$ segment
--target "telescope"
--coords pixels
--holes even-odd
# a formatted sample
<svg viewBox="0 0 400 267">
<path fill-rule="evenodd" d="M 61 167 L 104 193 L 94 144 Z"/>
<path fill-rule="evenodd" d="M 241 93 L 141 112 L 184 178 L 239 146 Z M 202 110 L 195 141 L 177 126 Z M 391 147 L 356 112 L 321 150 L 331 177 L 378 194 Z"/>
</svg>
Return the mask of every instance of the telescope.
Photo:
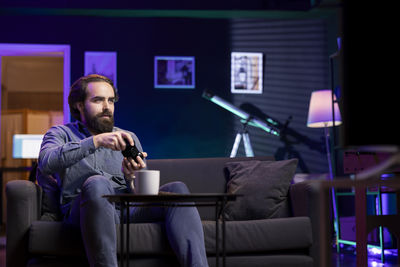
<svg viewBox="0 0 400 267">
<path fill-rule="evenodd" d="M 206 99 L 212 102 L 234 114 L 240 118 L 242 123 L 244 127 L 243 131 L 237 133 L 234 145 L 233 146 L 230 157 L 235 157 L 241 140 L 243 137 L 246 156 L 250 157 L 254 156 L 247 130 L 246 129 L 247 125 L 260 128 L 266 132 L 275 136 L 280 136 L 280 132 L 277 127 L 279 124 L 271 118 L 261 119 L 239 108 L 220 97 L 211 92 L 212 91 L 205 90 L 202 96 Z"/>
<path fill-rule="evenodd" d="M 255 117 L 255 116 L 246 112 L 230 103 L 222 98 L 217 96 L 211 92 L 206 89 L 203 93 L 203 97 L 225 109 L 229 111 L 242 119 L 241 122 L 261 129 L 272 135 L 279 136 L 281 131 L 276 127 L 280 124 L 269 117 L 265 121 Z"/>
</svg>

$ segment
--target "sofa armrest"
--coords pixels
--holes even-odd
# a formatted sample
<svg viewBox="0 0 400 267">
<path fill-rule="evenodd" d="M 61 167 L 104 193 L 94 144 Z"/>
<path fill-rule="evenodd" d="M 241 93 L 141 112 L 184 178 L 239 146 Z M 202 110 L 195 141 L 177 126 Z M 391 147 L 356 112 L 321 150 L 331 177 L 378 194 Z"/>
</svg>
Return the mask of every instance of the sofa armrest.
<svg viewBox="0 0 400 267">
<path fill-rule="evenodd" d="M 35 184 L 26 180 L 14 180 L 7 183 L 6 187 L 7 207 L 6 232 L 6 267 L 13 267 L 26 266 L 28 258 L 28 236 L 30 227 L 32 222 L 40 218 L 41 189 Z"/>
<path fill-rule="evenodd" d="M 321 233 L 320 226 L 320 216 L 330 216 L 330 214 L 328 213 L 330 205 L 329 197 L 324 198 L 326 201 L 326 203 L 321 203 L 320 193 L 321 194 L 327 191 L 322 191 L 321 180 L 309 180 L 294 184 L 290 188 L 290 195 L 292 211 L 294 216 L 305 216 L 309 217 L 311 221 L 313 240 L 313 245 L 311 246 L 310 253 L 314 260 L 314 266 L 319 266 L 320 260 L 321 247 L 320 240 Z M 321 214 L 321 204 L 328 208 L 323 209 L 328 212 L 325 214 Z M 330 224 L 326 229 L 331 232 L 333 227 Z M 331 236 L 331 233 L 323 233 L 327 236 Z"/>
</svg>

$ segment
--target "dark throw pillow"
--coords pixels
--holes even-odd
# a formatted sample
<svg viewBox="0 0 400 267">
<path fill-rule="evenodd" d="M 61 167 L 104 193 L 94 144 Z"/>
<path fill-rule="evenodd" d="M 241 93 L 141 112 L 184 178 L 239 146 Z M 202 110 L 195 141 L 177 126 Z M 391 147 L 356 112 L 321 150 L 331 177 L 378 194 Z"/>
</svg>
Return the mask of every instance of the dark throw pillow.
<svg viewBox="0 0 400 267">
<path fill-rule="evenodd" d="M 297 167 L 298 159 L 291 159 L 280 161 L 251 161 L 229 162 L 225 165 L 229 174 L 227 186 L 227 192 L 244 195 L 232 202 L 228 202 L 225 211 L 225 218 L 228 220 L 247 220 L 264 219 L 277 217 L 280 209 L 285 205 L 289 188 Z"/>
</svg>

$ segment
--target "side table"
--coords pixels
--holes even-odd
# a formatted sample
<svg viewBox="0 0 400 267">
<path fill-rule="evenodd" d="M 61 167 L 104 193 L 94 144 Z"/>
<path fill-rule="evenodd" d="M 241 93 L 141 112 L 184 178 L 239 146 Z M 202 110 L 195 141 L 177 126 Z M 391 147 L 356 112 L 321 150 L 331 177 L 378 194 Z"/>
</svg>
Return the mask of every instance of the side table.
<svg viewBox="0 0 400 267">
<path fill-rule="evenodd" d="M 356 230 L 356 265 L 362 267 L 367 266 L 368 259 L 367 250 L 367 234 L 373 229 L 380 226 L 384 226 L 388 228 L 391 233 L 397 238 L 397 245 L 398 254 L 400 251 L 400 230 L 398 226 L 400 223 L 400 180 L 398 179 L 383 180 L 379 179 L 362 179 L 358 180 L 338 179 L 339 180 L 327 181 L 320 181 L 318 186 L 320 187 L 321 191 L 319 198 L 320 200 L 320 246 L 321 244 L 320 261 L 319 266 L 323 267 L 327 267 L 331 266 L 330 243 L 330 237 L 325 233 L 329 233 L 329 207 L 324 204 L 329 203 L 328 199 L 331 188 L 354 188 L 355 192 Z M 397 214 L 393 215 L 367 215 L 366 204 L 367 188 L 374 187 L 379 186 L 392 188 L 396 192 L 397 206 Z M 400 258 L 398 258 L 398 263 L 400 263 Z"/>
<path fill-rule="evenodd" d="M 235 201 L 239 195 L 233 194 L 210 193 L 180 194 L 164 192 L 161 192 L 157 195 L 143 195 L 127 194 L 105 195 L 110 201 L 120 203 L 121 219 L 125 212 L 127 219 L 125 223 L 121 224 L 120 231 L 121 238 L 120 239 L 121 252 L 120 259 L 120 267 L 129 266 L 129 223 L 130 225 L 129 216 L 129 207 L 139 206 L 143 207 L 166 206 L 184 207 L 205 206 L 215 206 L 216 239 L 216 266 L 219 266 L 219 256 L 220 252 L 219 245 L 219 214 L 223 215 L 222 211 L 223 211 L 228 201 Z M 226 266 L 225 243 L 225 216 L 221 216 L 222 230 L 222 265 Z M 126 227 L 126 237 L 125 234 L 125 229 Z"/>
</svg>

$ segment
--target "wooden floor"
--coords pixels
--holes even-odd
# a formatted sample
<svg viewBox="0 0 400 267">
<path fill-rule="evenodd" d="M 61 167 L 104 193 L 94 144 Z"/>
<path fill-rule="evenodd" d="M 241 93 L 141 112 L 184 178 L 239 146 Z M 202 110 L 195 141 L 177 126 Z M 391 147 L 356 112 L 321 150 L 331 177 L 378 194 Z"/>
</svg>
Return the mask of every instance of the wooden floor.
<svg viewBox="0 0 400 267">
<path fill-rule="evenodd" d="M 354 251 L 348 250 L 340 254 L 332 253 L 332 267 L 351 267 L 356 266 L 356 259 Z M 375 267 L 389 267 L 400 266 L 396 263 L 397 259 L 397 256 L 389 256 L 386 256 L 386 263 L 384 264 L 381 263 L 379 258 L 370 257 L 368 261 L 368 266 Z M 5 249 L 6 239 L 3 232 L 0 236 L 0 267 L 5 266 Z"/>
</svg>

